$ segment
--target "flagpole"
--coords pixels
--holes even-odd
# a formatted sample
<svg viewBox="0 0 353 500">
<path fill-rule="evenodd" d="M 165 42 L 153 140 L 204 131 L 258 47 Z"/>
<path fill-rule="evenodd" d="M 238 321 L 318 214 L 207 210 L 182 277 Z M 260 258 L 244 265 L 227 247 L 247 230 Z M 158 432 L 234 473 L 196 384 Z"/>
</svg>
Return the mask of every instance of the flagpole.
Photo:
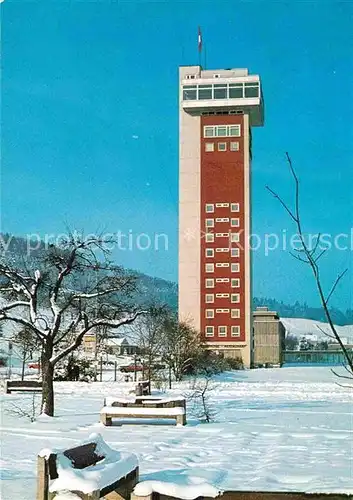
<svg viewBox="0 0 353 500">
<path fill-rule="evenodd" d="M 206 46 L 204 43 L 204 69 L 206 70 L 207 65 L 206 63 L 207 59 L 206 57 L 207 53 L 206 50 Z"/>
<path fill-rule="evenodd" d="M 199 61 L 199 66 L 202 67 L 202 35 L 200 25 L 198 28 L 198 43 Z"/>
</svg>

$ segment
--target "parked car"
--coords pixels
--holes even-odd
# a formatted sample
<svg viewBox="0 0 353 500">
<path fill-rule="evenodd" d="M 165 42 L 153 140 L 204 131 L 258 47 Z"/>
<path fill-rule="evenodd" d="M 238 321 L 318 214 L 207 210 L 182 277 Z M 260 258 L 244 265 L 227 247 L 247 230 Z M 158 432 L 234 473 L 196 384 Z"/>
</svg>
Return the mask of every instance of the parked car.
<svg viewBox="0 0 353 500">
<path fill-rule="evenodd" d="M 120 369 L 121 372 L 126 373 L 138 371 L 143 371 L 143 367 L 140 365 L 131 364 L 129 365 L 121 366 Z"/>
<path fill-rule="evenodd" d="M 38 362 L 29 362 L 28 364 L 28 368 L 37 369 L 41 368 L 40 367 L 40 363 Z"/>
</svg>

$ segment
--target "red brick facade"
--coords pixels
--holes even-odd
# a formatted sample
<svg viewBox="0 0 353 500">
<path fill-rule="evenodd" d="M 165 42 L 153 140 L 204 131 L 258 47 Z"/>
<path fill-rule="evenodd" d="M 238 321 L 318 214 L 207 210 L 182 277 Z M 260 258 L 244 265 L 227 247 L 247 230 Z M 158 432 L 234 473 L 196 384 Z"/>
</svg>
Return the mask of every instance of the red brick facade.
<svg viewBox="0 0 353 500">
<path fill-rule="evenodd" d="M 203 234 L 201 242 L 201 268 L 200 279 L 201 331 L 206 341 L 244 342 L 246 337 L 245 326 L 244 284 L 246 279 L 245 274 L 244 243 L 244 204 L 245 200 L 244 185 L 244 147 L 250 147 L 244 144 L 244 115 L 212 115 L 201 117 L 201 215 L 201 231 L 214 233 L 214 242 L 207 242 Z M 241 124 L 240 137 L 204 137 L 204 126 L 211 125 L 226 125 Z M 238 232 L 240 236 L 240 243 L 231 243 L 230 237 L 217 237 L 217 233 L 231 233 Z M 206 326 L 214 326 L 214 336 L 205 336 Z M 240 294 L 240 303 L 231 303 L 231 294 Z M 226 336 L 219 336 L 218 326 L 227 326 Z M 240 287 L 236 288 L 231 286 L 232 278 L 240 278 Z M 232 318 L 231 313 L 232 309 L 240 309 L 240 318 Z M 231 212 L 231 203 L 239 203 L 239 212 Z M 231 227 L 231 218 L 239 218 L 239 227 Z M 214 279 L 214 288 L 206 288 L 206 279 Z M 214 303 L 206 303 L 206 294 L 214 294 Z M 206 318 L 206 309 L 214 309 L 214 318 Z M 239 151 L 231 151 L 231 142 L 239 143 Z M 214 204 L 214 213 L 206 212 L 206 204 Z M 206 228 L 206 219 L 214 219 L 214 227 Z M 206 248 L 214 249 L 214 257 L 206 257 Z M 231 256 L 231 248 L 239 248 L 239 257 Z M 206 263 L 214 264 L 214 272 L 206 272 Z M 226 151 L 218 151 L 218 143 L 226 143 Z M 232 272 L 231 263 L 240 265 L 239 272 Z M 206 143 L 213 143 L 214 151 L 206 151 Z M 236 332 L 232 335 L 232 326 L 240 326 L 240 335 Z M 227 203 L 229 207 L 216 207 L 217 203 Z M 216 222 L 217 218 L 229 218 L 227 222 Z M 216 267 L 217 263 L 229 264 L 229 267 Z M 219 298 L 216 294 L 230 294 L 225 298 Z M 217 279 L 229 279 L 229 282 L 217 282 Z M 228 252 L 215 251 L 220 249 L 229 248 Z M 228 309 L 228 312 L 217 312 L 217 309 Z"/>
</svg>

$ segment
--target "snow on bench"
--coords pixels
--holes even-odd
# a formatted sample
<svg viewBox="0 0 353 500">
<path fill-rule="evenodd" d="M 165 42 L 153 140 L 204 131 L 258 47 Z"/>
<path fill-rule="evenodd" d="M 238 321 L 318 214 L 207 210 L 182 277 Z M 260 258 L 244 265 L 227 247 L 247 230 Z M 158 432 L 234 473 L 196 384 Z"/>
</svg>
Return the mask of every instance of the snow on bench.
<svg viewBox="0 0 353 500">
<path fill-rule="evenodd" d="M 137 484 L 134 489 L 131 500 L 151 500 L 155 498 L 154 493 L 158 493 L 160 495 L 165 495 L 168 497 L 185 500 L 193 500 L 201 497 L 214 498 L 219 497 L 222 493 L 219 488 L 217 488 L 205 482 L 194 484 L 183 485 L 172 482 L 159 481 L 153 480 L 146 481 L 143 481 Z"/>
<path fill-rule="evenodd" d="M 38 473 L 37 500 L 51 500 L 55 498 L 69 498 L 76 494 L 81 498 L 87 500 L 92 499 L 98 499 L 112 492 L 122 495 L 129 495 L 138 480 L 138 462 L 135 454 L 121 453 L 109 447 L 98 434 L 92 434 L 88 439 L 75 448 L 57 451 L 53 450 L 41 450 L 38 459 Z"/>
<path fill-rule="evenodd" d="M 106 406 L 101 409 L 100 416 L 101 422 L 106 426 L 112 425 L 112 418 L 139 418 L 162 419 L 176 419 L 177 424 L 184 425 L 186 424 L 186 415 L 185 408 L 181 406 L 165 408 L 153 408 L 137 406 L 120 407 L 118 406 Z"/>
<path fill-rule="evenodd" d="M 104 398 L 104 406 L 129 406 L 134 407 L 143 405 L 147 406 L 166 407 L 173 407 L 180 406 L 185 408 L 185 397 L 167 397 L 153 396 L 147 395 L 149 396 L 137 396 L 134 398 L 108 397 Z"/>
</svg>

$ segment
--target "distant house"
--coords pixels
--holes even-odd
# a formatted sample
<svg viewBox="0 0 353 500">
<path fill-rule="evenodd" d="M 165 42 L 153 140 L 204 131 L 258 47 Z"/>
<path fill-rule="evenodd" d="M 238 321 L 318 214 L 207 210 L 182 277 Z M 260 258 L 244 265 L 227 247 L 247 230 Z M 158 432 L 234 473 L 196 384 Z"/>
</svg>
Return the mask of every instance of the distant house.
<svg viewBox="0 0 353 500">
<path fill-rule="evenodd" d="M 105 346 L 107 351 L 112 354 L 117 355 L 132 355 L 138 353 L 138 347 L 130 343 L 127 338 L 110 338 L 105 341 Z"/>
</svg>

